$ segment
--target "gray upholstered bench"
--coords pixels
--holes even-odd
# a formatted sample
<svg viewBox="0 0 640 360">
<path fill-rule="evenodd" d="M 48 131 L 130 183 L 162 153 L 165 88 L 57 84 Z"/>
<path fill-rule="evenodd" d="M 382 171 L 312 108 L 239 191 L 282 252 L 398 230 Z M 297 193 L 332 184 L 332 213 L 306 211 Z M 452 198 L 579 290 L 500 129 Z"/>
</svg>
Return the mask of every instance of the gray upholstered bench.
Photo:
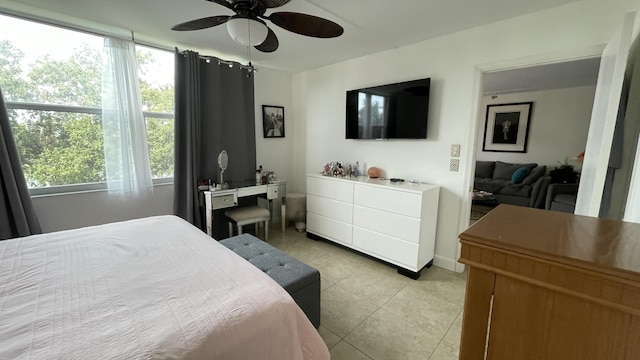
<svg viewBox="0 0 640 360">
<path fill-rule="evenodd" d="M 315 327 L 318 328 L 320 324 L 320 272 L 312 267 L 303 263 L 255 237 L 249 234 L 243 234 L 219 241 L 224 245 L 270 276 L 288 292 L 304 312 Z"/>
</svg>

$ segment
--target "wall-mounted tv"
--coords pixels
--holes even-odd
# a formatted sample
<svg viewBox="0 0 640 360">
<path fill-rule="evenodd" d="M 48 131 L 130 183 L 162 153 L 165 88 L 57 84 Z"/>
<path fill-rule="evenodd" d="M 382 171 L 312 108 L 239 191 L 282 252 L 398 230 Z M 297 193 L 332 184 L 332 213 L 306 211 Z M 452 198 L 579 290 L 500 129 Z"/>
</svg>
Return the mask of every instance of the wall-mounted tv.
<svg viewBox="0 0 640 360">
<path fill-rule="evenodd" d="M 425 139 L 427 135 L 430 83 L 430 78 L 416 80 L 347 91 L 346 96 L 346 139 Z"/>
</svg>

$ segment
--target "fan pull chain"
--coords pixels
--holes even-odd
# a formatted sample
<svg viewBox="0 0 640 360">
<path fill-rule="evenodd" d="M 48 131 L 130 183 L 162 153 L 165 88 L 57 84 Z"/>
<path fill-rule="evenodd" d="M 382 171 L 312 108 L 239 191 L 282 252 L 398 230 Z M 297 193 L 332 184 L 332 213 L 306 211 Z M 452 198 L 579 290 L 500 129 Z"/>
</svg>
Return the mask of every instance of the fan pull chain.
<svg viewBox="0 0 640 360">
<path fill-rule="evenodd" d="M 247 23 L 248 41 L 249 45 L 247 45 L 247 55 L 249 68 L 247 71 L 247 77 L 250 77 L 253 69 L 252 61 L 251 56 L 251 49 L 250 51 L 251 43 L 251 27 L 249 21 L 247 21 Z"/>
</svg>

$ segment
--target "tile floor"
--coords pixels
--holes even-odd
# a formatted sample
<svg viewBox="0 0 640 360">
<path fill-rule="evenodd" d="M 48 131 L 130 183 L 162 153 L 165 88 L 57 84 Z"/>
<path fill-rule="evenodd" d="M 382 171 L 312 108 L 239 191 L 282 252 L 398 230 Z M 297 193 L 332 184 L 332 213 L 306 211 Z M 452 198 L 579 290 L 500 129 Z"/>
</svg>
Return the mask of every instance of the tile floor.
<svg viewBox="0 0 640 360">
<path fill-rule="evenodd" d="M 450 360 L 458 359 L 458 355 L 466 279 L 464 274 L 458 274 L 435 266 L 423 270 L 420 278 L 416 281 L 398 274 L 394 268 L 324 241 L 317 241 L 306 238 L 305 233 L 296 232 L 293 227 L 288 227 L 285 234 L 274 228 L 269 235 L 269 243 L 292 256 L 318 269 L 321 275 L 321 324 L 319 331 L 330 350 L 333 360 L 346 360 L 365 359 L 384 360 L 391 359 Z"/>
</svg>

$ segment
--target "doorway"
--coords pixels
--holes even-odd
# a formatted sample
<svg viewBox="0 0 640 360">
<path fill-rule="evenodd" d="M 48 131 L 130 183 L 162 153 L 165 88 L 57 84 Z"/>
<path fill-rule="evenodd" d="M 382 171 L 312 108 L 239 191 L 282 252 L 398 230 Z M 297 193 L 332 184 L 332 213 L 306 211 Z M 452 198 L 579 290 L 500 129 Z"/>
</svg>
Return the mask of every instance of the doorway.
<svg viewBox="0 0 640 360">
<path fill-rule="evenodd" d="M 509 164 L 535 164 L 546 167 L 544 176 L 548 176 L 550 171 L 562 166 L 572 166 L 578 173 L 582 167 L 576 156 L 585 149 L 599 68 L 600 58 L 597 54 L 567 61 L 559 61 L 507 69 L 485 70 L 480 73 L 482 85 L 479 92 L 478 110 L 473 163 L 474 173 L 476 161 L 493 162 L 497 161 Z M 524 152 L 492 151 L 486 147 L 486 124 L 492 120 L 486 116 L 488 105 L 493 106 L 526 102 L 532 102 Z M 492 209 L 484 203 L 476 205 L 475 195 L 471 195 L 470 224 Z M 539 186 L 545 186 L 534 196 L 546 198 L 547 183 Z M 531 199 L 538 207 L 544 208 L 546 199 Z M 531 200 L 514 198 L 518 205 Z M 513 190 L 505 188 L 506 193 Z M 499 185 L 494 184 L 498 190 Z"/>
</svg>

